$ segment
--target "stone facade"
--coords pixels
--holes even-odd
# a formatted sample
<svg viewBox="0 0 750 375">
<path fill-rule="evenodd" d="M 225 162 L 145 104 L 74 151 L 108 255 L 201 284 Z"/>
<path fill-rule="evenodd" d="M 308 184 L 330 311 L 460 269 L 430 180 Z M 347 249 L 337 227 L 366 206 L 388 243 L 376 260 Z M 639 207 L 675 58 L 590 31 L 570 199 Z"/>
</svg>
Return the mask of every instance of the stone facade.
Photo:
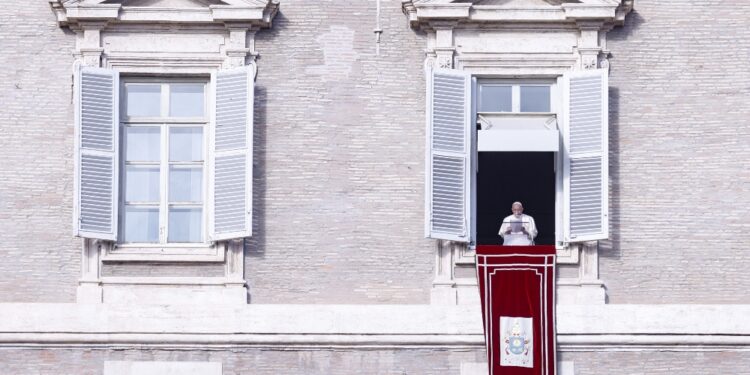
<svg viewBox="0 0 750 375">
<path fill-rule="evenodd" d="M 435 269 L 435 241 L 423 238 L 424 214 L 425 83 L 423 65 L 429 35 L 411 28 L 398 0 L 381 0 L 379 55 L 375 53 L 376 1 L 283 0 L 271 27 L 257 31 L 254 42 L 258 55 L 255 106 L 253 237 L 244 244 L 244 272 L 250 305 L 300 304 L 429 305 Z M 721 319 L 749 303 L 750 261 L 743 246 L 750 243 L 750 224 L 743 212 L 750 204 L 750 127 L 744 125 L 749 111 L 750 5 L 739 1 L 681 2 L 638 0 L 625 22 L 607 33 L 610 68 L 610 241 L 599 242 L 598 270 L 609 304 L 718 304 L 714 319 Z M 65 311 L 74 302 L 82 265 L 82 241 L 71 235 L 73 168 L 73 114 L 72 93 L 75 33 L 59 25 L 48 3 L 15 1 L 0 7 L 0 159 L 0 255 L 0 317 L 0 374 L 102 374 L 105 361 L 221 361 L 224 374 L 460 374 L 462 363 L 485 361 L 483 343 L 474 330 L 477 316 L 466 317 L 460 309 L 435 317 L 438 332 L 450 332 L 452 319 L 471 321 L 449 343 L 347 344 L 341 348 L 295 346 L 283 350 L 283 336 L 272 346 L 235 345 L 162 349 L 155 343 L 141 344 L 136 337 L 126 344 L 104 343 L 85 337 L 73 345 L 21 325 L 18 312 L 45 303 L 57 303 Z M 746 323 L 713 332 L 689 326 L 660 330 L 653 325 L 623 326 L 622 332 L 608 332 L 615 342 L 592 342 L 580 350 L 573 340 L 561 343 L 560 360 L 574 362 L 575 374 L 659 374 L 746 373 L 750 365 L 744 353 L 750 346 L 750 328 Z M 105 263 L 102 276 L 222 276 L 223 263 L 138 263 Z M 624 343 L 630 335 L 684 335 L 686 342 Z M 577 315 L 568 337 L 585 334 L 585 316 Z M 581 263 L 563 265 L 563 277 L 575 278 Z M 321 318 L 335 334 L 339 317 L 333 313 Z M 625 316 L 604 311 L 597 318 Z M 404 320 L 395 307 L 390 319 Z M 186 326 L 185 332 L 201 331 L 199 326 Z M 127 332 L 139 332 L 137 319 Z M 39 341 L 29 343 L 19 331 Z M 706 339 L 694 342 L 693 332 Z M 289 334 L 283 326 L 273 333 Z"/>
</svg>

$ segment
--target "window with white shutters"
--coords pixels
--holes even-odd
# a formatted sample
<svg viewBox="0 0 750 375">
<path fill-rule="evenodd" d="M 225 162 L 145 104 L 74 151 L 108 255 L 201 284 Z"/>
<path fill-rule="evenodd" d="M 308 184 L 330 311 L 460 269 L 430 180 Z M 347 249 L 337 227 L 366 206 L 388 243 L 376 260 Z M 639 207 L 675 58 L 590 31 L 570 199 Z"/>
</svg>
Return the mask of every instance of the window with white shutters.
<svg viewBox="0 0 750 375">
<path fill-rule="evenodd" d="M 554 204 L 547 212 L 554 217 L 552 228 L 542 229 L 554 232 L 555 243 L 560 244 L 604 239 L 608 238 L 608 90 L 607 70 L 602 69 L 571 72 L 560 78 L 557 85 L 540 81 L 482 80 L 473 92 L 471 76 L 462 71 L 437 69 L 429 75 L 427 103 L 426 233 L 427 237 L 465 242 L 472 242 L 474 213 L 470 206 L 478 204 L 473 186 L 476 182 L 474 137 L 482 131 L 470 126 L 467 116 L 480 124 L 489 120 L 496 126 L 485 132 L 498 136 L 515 135 L 523 131 L 526 138 L 541 145 L 543 141 L 555 147 L 530 147 L 524 144 L 511 150 L 483 149 L 488 152 L 553 152 L 556 196 Z M 472 114 L 472 94 L 477 102 L 477 112 Z M 543 131 L 546 135 L 555 135 L 552 140 L 535 135 Z M 483 171 L 490 174 L 503 173 L 502 167 L 495 171 Z M 513 197 L 497 197 L 511 202 L 517 199 Z M 541 122 L 532 116 L 543 116 Z M 509 176 L 517 184 L 524 183 Z M 506 132 L 504 126 L 513 131 Z"/>
<path fill-rule="evenodd" d="M 118 72 L 110 70 L 86 67 L 77 69 L 76 80 L 75 110 L 76 136 L 76 164 L 74 220 L 75 234 L 82 237 L 115 241 L 117 228 L 118 144 Z"/>
<path fill-rule="evenodd" d="M 456 70 L 436 69 L 429 75 L 427 109 L 426 203 L 426 237 L 466 242 L 470 241 L 471 192 L 474 152 L 473 148 L 472 109 L 472 82 L 470 74 Z"/>
<path fill-rule="evenodd" d="M 566 242 L 574 242 L 605 239 L 608 237 L 608 78 L 606 69 L 597 69 L 566 74 L 563 78 L 564 118 L 563 124 L 564 162 L 564 233 Z"/>
<path fill-rule="evenodd" d="M 253 73 L 250 66 L 218 71 L 214 76 L 215 88 L 215 103 L 212 163 L 213 167 L 212 189 L 214 214 L 212 222 L 211 239 L 218 240 L 247 237 L 251 235 L 252 225 L 252 149 L 253 127 Z"/>
<path fill-rule="evenodd" d="M 251 235 L 252 189 L 252 156 L 253 78 L 251 66 L 217 71 L 210 80 L 195 78 L 124 77 L 121 83 L 118 72 L 110 69 L 81 68 L 76 76 L 76 125 L 77 130 L 75 232 L 80 237 L 117 241 L 118 248 L 176 245 L 188 248 L 206 245 L 214 241 L 243 238 Z"/>
</svg>

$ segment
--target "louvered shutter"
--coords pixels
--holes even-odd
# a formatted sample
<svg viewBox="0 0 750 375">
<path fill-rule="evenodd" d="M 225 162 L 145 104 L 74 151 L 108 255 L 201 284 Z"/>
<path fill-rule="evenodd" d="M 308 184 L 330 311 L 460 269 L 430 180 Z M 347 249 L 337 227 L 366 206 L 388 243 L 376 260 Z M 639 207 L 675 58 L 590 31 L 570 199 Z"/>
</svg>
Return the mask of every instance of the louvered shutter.
<svg viewBox="0 0 750 375">
<path fill-rule="evenodd" d="M 76 125 L 75 148 L 76 173 L 75 182 L 74 231 L 77 236 L 88 238 L 108 240 L 116 240 L 117 229 L 118 157 L 118 111 L 119 77 L 118 72 L 108 69 L 84 67 L 77 69 L 75 89 L 75 121 Z"/>
<path fill-rule="evenodd" d="M 252 227 L 252 158 L 254 82 L 251 66 L 219 71 L 212 76 L 214 91 L 214 103 L 213 122 L 211 163 L 212 177 L 210 183 L 212 209 L 211 238 L 214 241 L 250 237 Z"/>
<path fill-rule="evenodd" d="M 471 100 L 471 74 L 456 70 L 436 69 L 428 74 L 427 93 L 426 199 L 426 237 L 464 242 L 470 241 L 471 189 L 472 153 Z"/>
<path fill-rule="evenodd" d="M 563 124 L 564 162 L 564 207 L 565 213 L 564 230 L 566 242 L 575 242 L 606 239 L 608 235 L 608 75 L 605 69 L 567 73 L 563 78 L 564 118 Z"/>
</svg>

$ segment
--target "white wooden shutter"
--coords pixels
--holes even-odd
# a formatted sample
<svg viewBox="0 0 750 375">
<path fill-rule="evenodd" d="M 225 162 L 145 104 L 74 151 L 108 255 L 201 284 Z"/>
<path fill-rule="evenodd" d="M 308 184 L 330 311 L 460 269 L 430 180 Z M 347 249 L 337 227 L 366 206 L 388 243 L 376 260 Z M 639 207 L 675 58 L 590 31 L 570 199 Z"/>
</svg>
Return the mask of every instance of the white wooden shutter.
<svg viewBox="0 0 750 375">
<path fill-rule="evenodd" d="M 470 241 L 471 192 L 472 150 L 471 91 L 471 74 L 457 70 L 435 69 L 428 75 L 427 95 L 426 198 L 426 237 L 464 242 Z"/>
<path fill-rule="evenodd" d="M 116 240 L 117 229 L 118 181 L 118 119 L 119 73 L 113 70 L 87 67 L 77 69 L 75 88 L 75 121 L 76 125 L 75 148 L 75 180 L 74 231 L 77 236 L 107 240 Z"/>
<path fill-rule="evenodd" d="M 606 239 L 608 235 L 608 77 L 605 68 L 568 73 L 563 78 L 564 118 L 563 125 L 564 161 L 564 233 L 566 242 L 575 242 Z"/>
<path fill-rule="evenodd" d="M 214 105 L 211 143 L 213 149 L 210 156 L 212 176 L 210 186 L 212 208 L 211 229 L 211 239 L 214 241 L 250 237 L 252 228 L 252 157 L 254 81 L 251 65 L 237 68 L 218 71 L 212 78 L 214 90 Z"/>
</svg>

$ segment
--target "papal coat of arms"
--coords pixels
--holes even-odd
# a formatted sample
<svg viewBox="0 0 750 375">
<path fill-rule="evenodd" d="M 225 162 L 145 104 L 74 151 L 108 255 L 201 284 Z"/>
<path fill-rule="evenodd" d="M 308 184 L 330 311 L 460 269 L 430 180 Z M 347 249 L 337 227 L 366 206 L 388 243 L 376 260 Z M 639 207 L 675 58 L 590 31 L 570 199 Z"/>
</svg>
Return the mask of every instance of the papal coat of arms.
<svg viewBox="0 0 750 375">
<path fill-rule="evenodd" d="M 500 361 L 500 366 L 512 366 L 533 368 L 533 322 L 532 318 L 516 317 L 506 317 L 500 316 L 500 323 L 501 340 Z"/>
</svg>

